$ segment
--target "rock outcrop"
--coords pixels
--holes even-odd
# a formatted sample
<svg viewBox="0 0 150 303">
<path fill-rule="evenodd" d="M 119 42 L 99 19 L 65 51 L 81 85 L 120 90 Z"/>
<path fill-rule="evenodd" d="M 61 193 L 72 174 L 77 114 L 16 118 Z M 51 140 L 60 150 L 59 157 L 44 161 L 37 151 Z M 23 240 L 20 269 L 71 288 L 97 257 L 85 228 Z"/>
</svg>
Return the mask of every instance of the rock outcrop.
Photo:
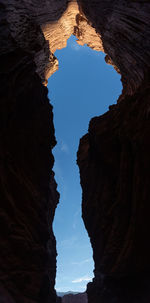
<svg viewBox="0 0 150 303">
<path fill-rule="evenodd" d="M 145 76 L 149 71 L 150 67 L 150 29 L 149 25 L 150 7 L 149 0 L 122 0 L 124 1 L 117 0 L 113 1 L 109 0 L 92 0 L 94 1 L 86 0 L 77 0 L 80 6 L 80 10 L 86 17 L 89 23 L 95 28 L 97 33 L 101 35 L 104 50 L 106 54 L 106 62 L 110 63 L 121 73 L 123 86 L 123 92 L 130 95 L 134 94 L 138 88 L 143 83 Z"/>
<path fill-rule="evenodd" d="M 85 293 L 80 293 L 78 294 L 68 294 L 62 297 L 62 303 L 87 303 L 87 294 Z"/>
<path fill-rule="evenodd" d="M 86 43 L 89 47 L 106 52 L 106 61 L 114 67 L 122 75 L 123 92 L 117 105 L 110 107 L 110 111 L 104 115 L 93 119 L 90 123 L 89 132 L 81 141 L 78 155 L 83 193 L 83 218 L 92 243 L 95 266 L 95 278 L 88 286 L 88 297 L 89 303 L 138 303 L 146 303 L 150 301 L 149 280 L 150 264 L 149 260 L 150 248 L 148 240 L 149 224 L 149 206 L 150 196 L 149 185 L 150 163 L 149 159 L 150 105 L 149 76 L 150 54 L 150 30 L 149 26 L 150 6 L 149 1 L 143 0 L 114 0 L 81 0 L 75 1 L 61 0 L 0 0 L 0 107 L 0 132 L 1 136 L 0 153 L 0 195 L 1 199 L 0 222 L 0 265 L 0 302 L 11 303 L 56 303 L 56 294 L 54 289 L 56 269 L 56 246 L 52 228 L 55 209 L 59 199 L 52 169 L 54 161 L 52 153 L 52 149 L 56 143 L 54 132 L 52 107 L 47 97 L 47 90 L 46 86 L 48 78 L 58 67 L 58 62 L 54 55 L 55 50 L 66 46 L 67 40 L 72 33 L 77 37 L 78 43 L 82 45 Z"/>
</svg>

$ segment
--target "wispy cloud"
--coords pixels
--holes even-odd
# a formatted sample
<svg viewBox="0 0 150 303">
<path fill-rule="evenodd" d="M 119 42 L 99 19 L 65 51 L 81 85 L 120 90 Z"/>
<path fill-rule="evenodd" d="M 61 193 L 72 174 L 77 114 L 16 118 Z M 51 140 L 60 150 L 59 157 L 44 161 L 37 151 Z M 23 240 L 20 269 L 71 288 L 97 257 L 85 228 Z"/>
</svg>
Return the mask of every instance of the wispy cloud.
<svg viewBox="0 0 150 303">
<path fill-rule="evenodd" d="M 72 262 L 73 265 L 81 265 L 87 263 L 92 262 L 92 258 L 88 258 L 90 259 L 86 259 L 82 261 L 76 262 Z"/>
<path fill-rule="evenodd" d="M 64 142 L 62 140 L 61 144 L 61 148 L 60 146 L 61 151 L 67 154 L 69 154 L 69 149 L 68 145 Z"/>
<path fill-rule="evenodd" d="M 62 247 L 69 248 L 75 245 L 76 241 L 77 241 L 77 237 L 75 236 L 70 237 L 72 238 L 65 239 L 60 242 L 60 244 Z"/>
<path fill-rule="evenodd" d="M 83 276 L 83 277 L 78 278 L 72 281 L 72 283 L 80 283 L 86 281 L 87 281 L 87 282 L 92 280 L 92 277 L 87 276 Z"/>
<path fill-rule="evenodd" d="M 79 208 L 74 215 L 73 222 L 73 229 L 76 229 L 77 224 L 79 215 L 81 216 L 80 213 L 81 212 Z"/>
</svg>

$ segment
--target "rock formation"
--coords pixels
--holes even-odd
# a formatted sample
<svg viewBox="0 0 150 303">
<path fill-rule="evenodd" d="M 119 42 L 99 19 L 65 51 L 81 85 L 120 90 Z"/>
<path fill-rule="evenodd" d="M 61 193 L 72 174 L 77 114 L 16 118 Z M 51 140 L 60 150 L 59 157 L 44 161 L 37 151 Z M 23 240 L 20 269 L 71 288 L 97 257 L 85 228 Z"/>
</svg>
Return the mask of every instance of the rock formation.
<svg viewBox="0 0 150 303">
<path fill-rule="evenodd" d="M 78 294 L 68 294 L 62 297 L 62 303 L 87 303 L 87 294 L 85 293 L 80 293 Z"/>
<path fill-rule="evenodd" d="M 83 218 L 90 237 L 93 250 L 93 256 L 95 264 L 95 277 L 93 283 L 89 283 L 88 288 L 88 292 L 89 302 L 119 302 L 123 303 L 132 302 L 148 302 L 150 298 L 149 287 L 149 276 L 150 264 L 149 259 L 150 249 L 150 245 L 147 239 L 147 233 L 150 229 L 149 210 L 150 193 L 148 184 L 150 179 L 150 163 L 149 159 L 150 147 L 148 140 L 150 133 L 149 108 L 149 96 L 150 92 L 149 85 L 145 84 L 134 96 L 128 97 L 120 103 L 112 106 L 108 112 L 102 116 L 92 119 L 89 126 L 89 132 L 81 140 L 78 155 L 78 163 L 80 168 L 81 182 L 83 193 Z"/>
<path fill-rule="evenodd" d="M 77 21 L 79 24 L 79 12 L 77 3 L 68 1 L 44 0 L 40 3 L 36 0 L 21 1 L 15 0 L 0 0 L 0 38 L 1 42 L 0 51 L 0 73 L 1 85 L 0 89 L 1 115 L 1 167 L 0 182 L 1 204 L 0 218 L 1 230 L 0 234 L 1 246 L 0 261 L 1 265 L 0 274 L 0 302 L 16 302 L 21 303 L 43 302 L 56 302 L 56 296 L 54 288 L 56 269 L 56 247 L 52 227 L 55 209 L 59 199 L 52 169 L 54 161 L 52 153 L 52 149 L 56 143 L 54 132 L 52 108 L 47 97 L 47 90 L 46 85 L 48 77 L 58 69 L 58 62 L 54 55 L 54 51 L 65 46 L 68 38 L 72 33 L 77 32 Z M 97 35 L 93 28 L 91 32 Z M 98 36 L 96 47 L 100 40 Z"/>
<path fill-rule="evenodd" d="M 0 117 L 0 131 L 1 135 L 0 154 L 0 224 L 1 228 L 0 235 L 0 302 L 15 303 L 52 302 L 56 302 L 56 294 L 54 289 L 56 268 L 56 249 L 55 240 L 52 229 L 52 225 L 55 209 L 58 202 L 59 196 L 56 190 L 56 186 L 52 169 L 54 161 L 52 153 L 52 149 L 56 143 L 54 132 L 52 108 L 47 97 L 48 89 L 42 85 L 42 81 L 45 81 L 44 68 L 49 60 L 50 54 L 48 44 L 45 40 L 40 27 L 27 12 L 25 5 L 22 1 L 0 1 L 0 39 L 1 43 L 0 50 L 0 100 L 1 104 Z"/>
<path fill-rule="evenodd" d="M 150 285 L 149 275 L 150 267 L 149 257 L 150 253 L 150 246 L 147 236 L 150 226 L 149 214 L 150 210 L 149 204 L 150 198 L 149 184 L 150 176 L 150 162 L 149 158 L 150 150 L 149 140 L 150 132 L 150 122 L 149 118 L 150 98 L 149 66 L 150 62 L 150 39 L 148 21 L 150 7 L 149 3 L 138 1 L 116 1 L 112 2 L 106 1 L 94 1 L 95 7 L 91 1 L 83 1 L 82 10 L 100 33 L 102 38 L 104 48 L 113 62 L 119 69 L 122 76 L 123 86 L 123 92 L 117 105 L 110 106 L 110 110 L 102 116 L 94 118 L 90 122 L 88 134 L 81 139 L 78 154 L 78 163 L 80 168 L 81 184 L 83 191 L 83 199 L 82 203 L 83 219 L 91 241 L 95 266 L 93 282 L 88 284 L 87 290 L 89 303 L 107 303 L 111 302 L 122 303 L 145 303 L 150 301 L 149 289 Z M 144 48 L 144 36 L 147 32 L 147 42 Z"/>
<path fill-rule="evenodd" d="M 0 100 L 1 104 L 0 121 L 1 144 L 0 149 L 1 162 L 0 171 L 0 195 L 1 199 L 0 222 L 1 226 L 0 235 L 1 250 L 0 257 L 0 302 L 11 303 L 56 303 L 56 294 L 54 289 L 56 269 L 56 248 L 52 225 L 55 209 L 59 199 L 52 169 L 54 161 L 52 153 L 52 149 L 56 143 L 54 132 L 52 108 L 47 97 L 47 90 L 46 85 L 48 78 L 58 67 L 58 62 L 54 55 L 55 50 L 66 46 L 67 40 L 71 34 L 76 35 L 79 44 L 85 44 L 94 49 L 106 52 L 106 62 L 113 65 L 122 76 L 123 92 L 117 105 L 111 106 L 109 112 L 102 116 L 93 119 L 90 123 L 88 134 L 81 139 L 78 155 L 83 193 L 83 218 L 92 243 L 95 266 L 95 278 L 88 286 L 88 297 L 89 303 L 146 303 L 150 301 L 149 282 L 149 263 L 150 246 L 148 241 L 149 223 L 149 206 L 150 196 L 149 185 L 150 163 L 149 158 L 150 150 L 149 139 L 150 125 L 149 121 L 150 111 L 149 73 L 150 55 L 150 30 L 149 26 L 150 6 L 149 1 L 143 0 L 104 0 L 81 0 L 75 1 L 61 0 L 0 0 Z"/>
<path fill-rule="evenodd" d="M 78 0 L 80 7 L 80 11 L 82 11 L 91 25 L 95 28 L 97 33 L 101 35 L 104 50 L 106 54 L 106 62 L 111 63 L 121 73 L 123 86 L 123 92 L 130 95 L 134 94 L 145 78 L 145 76 L 148 72 L 150 67 L 150 45 L 149 41 L 150 33 L 149 21 L 150 11 L 150 7 L 149 0 L 122 0 L 124 1 L 117 0 L 113 1 L 109 0 L 92 0 L 94 1 L 86 0 Z"/>
<path fill-rule="evenodd" d="M 41 81 L 35 71 L 35 66 L 30 56 L 24 51 L 18 48 L 7 54 L 2 55 L 0 60 L 1 72 L 0 78 L 1 84 L 0 94 L 1 96 L 1 110 L 0 114 L 1 128 L 1 142 L 0 193 L 1 197 L 0 224 L 1 228 L 0 237 L 1 248 L 0 257 L 0 278 L 1 284 L 4 290 L 0 294 L 0 302 L 6 302 L 2 299 L 6 289 L 11 295 L 15 302 L 48 302 L 48 298 L 55 302 L 55 293 L 54 289 L 56 266 L 56 256 L 55 239 L 52 230 L 52 224 L 55 208 L 58 201 L 58 196 L 53 174 L 51 170 L 54 162 L 51 150 L 56 143 L 54 135 L 52 108 L 47 97 L 47 89 L 41 83 Z"/>
</svg>

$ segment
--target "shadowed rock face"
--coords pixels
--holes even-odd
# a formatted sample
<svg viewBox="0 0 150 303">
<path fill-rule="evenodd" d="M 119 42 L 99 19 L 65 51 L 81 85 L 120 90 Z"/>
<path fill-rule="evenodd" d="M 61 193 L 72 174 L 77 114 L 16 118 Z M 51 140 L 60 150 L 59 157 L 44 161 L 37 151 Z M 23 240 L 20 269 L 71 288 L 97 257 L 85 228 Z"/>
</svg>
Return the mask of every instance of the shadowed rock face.
<svg viewBox="0 0 150 303">
<path fill-rule="evenodd" d="M 40 71 L 41 62 L 47 62 L 49 55 L 49 49 L 39 25 L 34 22 L 30 17 L 25 14 L 26 10 L 22 11 L 22 19 L 16 17 L 19 7 L 16 13 L 11 11 L 16 5 L 11 0 L 11 4 L 6 7 L 6 2 L 0 2 L 0 37 L 1 42 L 0 53 L 0 130 L 1 141 L 0 146 L 0 302 L 9 303 L 56 302 L 56 294 L 54 289 L 56 268 L 56 249 L 55 240 L 52 229 L 52 225 L 55 209 L 58 202 L 59 196 L 56 190 L 56 186 L 52 169 L 54 161 L 52 153 L 52 149 L 56 143 L 54 132 L 52 108 L 47 97 L 48 92 L 46 87 L 43 86 L 42 81 L 43 75 Z M 22 20 L 23 25 L 20 29 L 18 25 L 17 20 Z M 10 23 L 13 17 L 13 12 L 17 22 Z M 41 56 L 41 60 L 34 60 Z M 18 2 L 18 6 L 22 4 Z"/>
<path fill-rule="evenodd" d="M 150 53 L 150 35 L 149 24 L 150 6 L 149 1 L 120 1 L 78 0 L 79 8 L 76 1 L 44 0 L 40 2 L 36 0 L 0 0 L 0 107 L 0 132 L 1 136 L 0 153 L 0 227 L 0 265 L 0 303 L 56 303 L 56 296 L 54 288 L 56 269 L 56 244 L 52 229 L 52 225 L 55 209 L 59 199 L 52 169 L 54 161 L 52 153 L 52 149 L 56 143 L 54 132 L 52 108 L 47 97 L 47 90 L 45 86 L 48 78 L 58 67 L 58 62 L 54 55 L 54 51 L 65 46 L 68 39 L 72 33 L 78 38 L 78 43 L 82 45 L 86 43 L 93 49 L 105 51 L 107 62 L 113 65 L 122 76 L 123 88 L 123 93 L 118 104 L 109 108 L 109 113 L 91 120 L 88 134 L 81 139 L 78 156 L 83 194 L 83 218 L 92 243 L 95 266 L 95 278 L 88 286 L 88 297 L 89 303 L 147 303 L 150 299 L 149 284 L 150 261 L 149 263 L 150 248 L 148 240 L 149 224 L 149 206 L 150 196 L 149 185 L 150 163 L 149 159 L 150 151 L 149 139 L 150 125 L 149 57 Z"/>
<path fill-rule="evenodd" d="M 56 296 L 54 288 L 56 269 L 56 244 L 52 229 L 52 225 L 55 209 L 59 199 L 52 169 L 54 161 L 52 153 L 52 149 L 56 143 L 54 132 L 52 108 L 47 97 L 47 89 L 45 85 L 49 76 L 58 69 L 57 60 L 53 54 L 56 49 L 64 46 L 69 37 L 77 28 L 76 17 L 79 13 L 77 4 L 66 1 L 44 1 L 40 2 L 35 0 L 21 1 L 16 0 L 6 1 L 0 0 L 0 84 L 0 100 L 1 104 L 0 121 L 1 144 L 0 149 L 1 162 L 0 171 L 0 195 L 1 199 L 0 220 L 1 229 L 0 234 L 0 265 L 0 301 L 9 303 L 56 302 Z M 47 29 L 49 27 L 49 40 L 45 40 Z M 64 42 L 61 41 L 64 34 Z M 57 46 L 55 40 L 57 36 Z"/>
<path fill-rule="evenodd" d="M 93 249 L 93 256 L 95 264 L 95 276 L 93 283 L 89 283 L 88 288 L 88 294 L 89 302 L 109 302 L 148 302 L 150 298 L 149 287 L 149 278 L 150 264 L 149 259 L 150 249 L 150 245 L 147 239 L 147 233 L 150 229 L 149 212 L 150 208 L 149 204 L 150 198 L 149 186 L 150 174 L 150 163 L 149 159 L 150 147 L 148 139 L 150 135 L 150 129 L 149 110 L 150 102 L 149 98 L 150 90 L 149 84 L 145 85 L 133 97 L 129 97 L 117 105 L 112 106 L 108 112 L 102 116 L 94 118 L 90 122 L 88 134 L 81 139 L 78 154 L 78 163 L 80 168 L 81 184 L 83 191 L 82 213 L 86 228 L 88 231 Z"/>
<path fill-rule="evenodd" d="M 88 133 L 81 139 L 78 154 L 78 164 L 80 168 L 81 184 L 83 191 L 82 210 L 83 219 L 91 241 L 95 266 L 93 282 L 88 284 L 87 290 L 89 303 L 106 303 L 113 302 L 118 303 L 136 302 L 147 303 L 150 299 L 150 281 L 149 277 L 150 267 L 149 257 L 150 247 L 147 234 L 150 229 L 149 213 L 150 209 L 149 203 L 150 199 L 149 183 L 150 177 L 150 162 L 149 158 L 150 148 L 149 142 L 150 130 L 149 110 L 150 106 L 150 87 L 149 76 L 150 40 L 148 20 L 150 6 L 148 2 L 134 1 L 111 1 L 80 1 L 82 9 L 86 16 L 100 33 L 104 48 L 121 72 L 124 89 L 119 103 L 110 107 L 109 112 L 91 120 Z M 148 42 L 144 45 L 144 36 L 147 32 Z"/>
<path fill-rule="evenodd" d="M 12 296 L 16 302 L 47 302 L 51 298 L 55 303 L 55 294 L 54 289 L 56 265 L 56 256 L 55 239 L 52 230 L 52 224 L 55 208 L 58 201 L 58 195 L 52 171 L 53 161 L 51 150 L 55 143 L 52 108 L 47 97 L 47 89 L 42 84 L 37 74 L 31 58 L 19 49 L 6 56 L 2 56 L 0 62 L 0 66 L 5 68 L 0 76 L 1 87 L 0 91 L 1 101 L 0 121 L 1 125 L 1 148 L 0 155 L 1 159 L 0 174 L 0 195 L 1 199 L 0 222 L 1 231 L 0 236 L 1 249 L 0 256 L 0 279 L 2 284 Z M 4 302 L 2 300 L 0 294 L 0 302 Z"/>
</svg>

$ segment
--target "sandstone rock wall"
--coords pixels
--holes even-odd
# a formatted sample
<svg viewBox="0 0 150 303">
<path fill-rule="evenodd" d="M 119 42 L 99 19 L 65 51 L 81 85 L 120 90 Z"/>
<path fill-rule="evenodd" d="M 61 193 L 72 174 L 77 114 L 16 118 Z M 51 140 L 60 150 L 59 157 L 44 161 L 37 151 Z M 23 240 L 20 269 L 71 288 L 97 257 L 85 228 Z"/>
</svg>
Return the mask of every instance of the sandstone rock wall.
<svg viewBox="0 0 150 303">
<path fill-rule="evenodd" d="M 110 106 L 110 110 L 102 116 L 94 118 L 90 121 L 88 134 L 81 139 L 78 154 L 78 164 L 80 168 L 81 184 L 83 191 L 82 205 L 83 219 L 91 241 L 95 266 L 93 282 L 88 284 L 88 303 L 107 303 L 111 302 L 120 303 L 145 303 L 150 301 L 150 281 L 149 277 L 150 267 L 149 257 L 150 253 L 150 245 L 147 235 L 150 229 L 149 217 L 150 209 L 149 203 L 150 199 L 149 183 L 150 179 L 150 147 L 149 143 L 150 129 L 149 111 L 150 105 L 150 86 L 149 75 L 150 53 L 150 40 L 148 19 L 150 15 L 150 4 L 146 1 L 80 1 L 81 9 L 101 35 L 104 49 L 113 62 L 121 72 L 124 90 L 117 105 Z"/>
<path fill-rule="evenodd" d="M 54 132 L 52 107 L 50 104 L 47 96 L 48 92 L 46 87 L 41 83 L 45 81 L 44 69 L 49 61 L 50 52 L 48 43 L 45 40 L 40 26 L 28 12 L 25 5 L 30 4 L 30 2 L 14 1 L 0 1 L 0 121 L 0 238 L 0 303 L 24 303 L 39 302 L 43 303 L 52 302 L 56 302 L 56 294 L 54 289 L 56 269 L 56 245 L 52 227 L 55 209 L 59 199 L 52 169 L 54 161 L 52 153 L 52 149 L 56 143 Z"/>
<path fill-rule="evenodd" d="M 0 62 L 1 69 L 0 80 L 1 85 L 0 94 L 1 107 L 0 116 L 1 125 L 0 172 L 0 245 L 0 279 L 2 286 L 16 302 L 50 302 L 55 302 L 56 295 L 54 290 L 56 266 L 56 255 L 55 240 L 52 229 L 52 223 L 56 206 L 58 199 L 55 182 L 53 177 L 52 168 L 54 162 L 51 150 L 55 143 L 52 108 L 47 97 L 47 90 L 41 83 L 40 79 L 35 72 L 35 67 L 31 58 L 26 53 L 19 49 L 1 57 Z M 0 302 L 4 302 L 2 298 L 4 292 L 0 290 Z"/>
<path fill-rule="evenodd" d="M 81 139 L 78 154 L 78 163 L 80 168 L 81 182 L 83 193 L 82 209 L 84 222 L 90 237 L 93 250 L 93 256 L 95 264 L 95 268 L 94 272 L 95 276 L 93 283 L 88 284 L 88 293 L 89 303 L 108 302 L 126 303 L 141 302 L 148 302 L 150 298 L 150 294 L 149 290 L 150 282 L 149 278 L 150 264 L 149 258 L 150 252 L 150 244 L 147 236 L 150 229 L 149 213 L 150 209 L 149 203 L 150 199 L 149 183 L 150 177 L 150 162 L 149 158 L 150 150 L 149 138 L 150 134 L 150 122 L 149 118 L 150 98 L 150 89 L 148 83 L 133 97 L 129 97 L 117 105 L 112 106 L 108 112 L 102 116 L 92 119 L 89 126 L 89 132 Z"/>
<path fill-rule="evenodd" d="M 150 8 L 149 0 L 122 0 L 124 1 L 117 0 L 113 1 L 109 0 L 77 0 L 80 6 L 80 10 L 86 17 L 91 24 L 101 36 L 102 41 L 105 52 L 107 54 L 106 58 L 106 62 L 110 63 L 116 67 L 116 69 L 120 71 L 122 78 L 124 93 L 133 95 L 144 80 L 145 75 L 148 73 L 150 66 L 150 28 L 149 24 Z"/>
</svg>

